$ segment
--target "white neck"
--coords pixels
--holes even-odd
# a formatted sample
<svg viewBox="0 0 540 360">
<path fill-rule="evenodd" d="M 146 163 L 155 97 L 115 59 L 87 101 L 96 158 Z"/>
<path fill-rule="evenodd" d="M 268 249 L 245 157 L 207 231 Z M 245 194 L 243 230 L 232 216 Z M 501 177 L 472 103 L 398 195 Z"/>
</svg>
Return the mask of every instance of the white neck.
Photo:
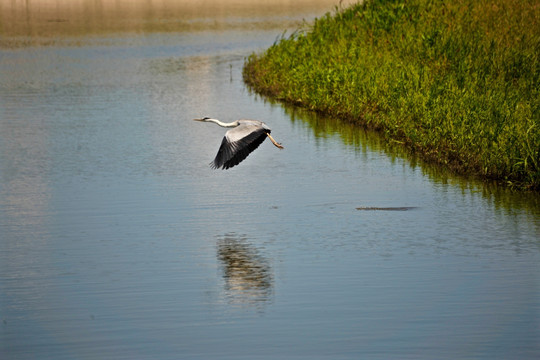
<svg viewBox="0 0 540 360">
<path fill-rule="evenodd" d="M 209 122 L 213 122 L 222 127 L 226 127 L 231 128 L 239 126 L 238 121 L 235 121 L 230 123 L 226 123 L 219 121 L 221 120 L 215 119 L 210 118 L 205 121 Z"/>
</svg>

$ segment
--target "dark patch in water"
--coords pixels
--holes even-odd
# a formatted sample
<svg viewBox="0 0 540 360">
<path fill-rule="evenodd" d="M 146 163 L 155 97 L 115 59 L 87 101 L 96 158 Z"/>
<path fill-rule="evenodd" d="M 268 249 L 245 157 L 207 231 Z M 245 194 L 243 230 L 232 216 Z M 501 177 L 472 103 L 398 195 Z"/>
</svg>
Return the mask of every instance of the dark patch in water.
<svg viewBox="0 0 540 360">
<path fill-rule="evenodd" d="M 360 210 L 377 211 L 406 211 L 410 210 L 417 209 L 417 207 L 357 207 L 356 210 Z"/>
</svg>

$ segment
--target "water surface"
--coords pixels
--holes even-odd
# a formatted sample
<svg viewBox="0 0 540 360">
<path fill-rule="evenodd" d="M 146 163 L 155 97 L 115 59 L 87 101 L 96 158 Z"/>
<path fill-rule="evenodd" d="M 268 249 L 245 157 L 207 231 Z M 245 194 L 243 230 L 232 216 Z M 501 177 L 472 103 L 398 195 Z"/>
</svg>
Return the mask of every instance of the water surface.
<svg viewBox="0 0 540 360">
<path fill-rule="evenodd" d="M 51 35 L 46 43 L 32 36 L 0 51 L 0 357 L 8 359 L 272 359 L 276 358 L 399 359 L 536 359 L 540 354 L 540 210 L 538 195 L 518 193 L 452 176 L 404 155 L 397 147 L 340 121 L 272 103 L 250 92 L 241 81 L 243 58 L 272 44 L 283 31 L 283 20 L 309 18 L 321 5 L 301 7 L 284 15 L 263 6 L 260 15 L 276 13 L 276 26 L 143 32 L 123 30 Z M 266 120 L 284 151 L 265 142 L 240 165 L 224 172 L 209 168 L 225 130 L 215 125 L 191 121 L 205 115 L 228 121 L 244 117 Z"/>
</svg>

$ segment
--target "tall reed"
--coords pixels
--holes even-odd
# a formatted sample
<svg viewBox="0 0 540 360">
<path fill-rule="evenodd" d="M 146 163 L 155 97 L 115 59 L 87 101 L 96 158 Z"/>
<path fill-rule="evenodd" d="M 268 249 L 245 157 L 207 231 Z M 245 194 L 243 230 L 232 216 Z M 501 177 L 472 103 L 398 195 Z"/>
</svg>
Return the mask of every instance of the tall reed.
<svg viewBox="0 0 540 360">
<path fill-rule="evenodd" d="M 401 1 L 367 0 L 362 3 L 324 16 L 311 25 L 277 41 L 263 53 L 250 55 L 244 66 L 244 80 L 258 92 L 317 111 L 328 113 L 380 131 L 390 141 L 402 143 L 428 160 L 440 163 L 460 173 L 472 174 L 528 189 L 540 190 L 540 6 L 537 0 L 419 0 Z"/>
</svg>

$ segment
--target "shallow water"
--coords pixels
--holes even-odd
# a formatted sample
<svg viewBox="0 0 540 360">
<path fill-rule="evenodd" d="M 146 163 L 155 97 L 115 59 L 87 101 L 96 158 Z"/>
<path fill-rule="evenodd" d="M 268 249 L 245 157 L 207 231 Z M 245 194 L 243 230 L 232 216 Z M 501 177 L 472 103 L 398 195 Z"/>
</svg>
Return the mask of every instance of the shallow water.
<svg viewBox="0 0 540 360">
<path fill-rule="evenodd" d="M 446 359 L 532 359 L 540 356 L 540 201 L 537 195 L 517 193 L 451 176 L 403 155 L 396 147 L 347 124 L 269 102 L 250 92 L 242 82 L 241 69 L 245 56 L 270 46 L 282 32 L 282 17 L 273 27 L 200 31 L 87 34 L 49 39 L 44 46 L 25 46 L 0 50 L 0 355 L 1 359 L 178 359 L 355 358 Z M 225 130 L 214 125 L 190 121 L 199 116 L 213 116 L 226 121 L 244 117 L 265 120 L 285 149 L 280 151 L 266 142 L 237 167 L 223 172 L 209 168 Z M 286 15 L 298 19 L 312 15 L 310 7 Z"/>
</svg>

